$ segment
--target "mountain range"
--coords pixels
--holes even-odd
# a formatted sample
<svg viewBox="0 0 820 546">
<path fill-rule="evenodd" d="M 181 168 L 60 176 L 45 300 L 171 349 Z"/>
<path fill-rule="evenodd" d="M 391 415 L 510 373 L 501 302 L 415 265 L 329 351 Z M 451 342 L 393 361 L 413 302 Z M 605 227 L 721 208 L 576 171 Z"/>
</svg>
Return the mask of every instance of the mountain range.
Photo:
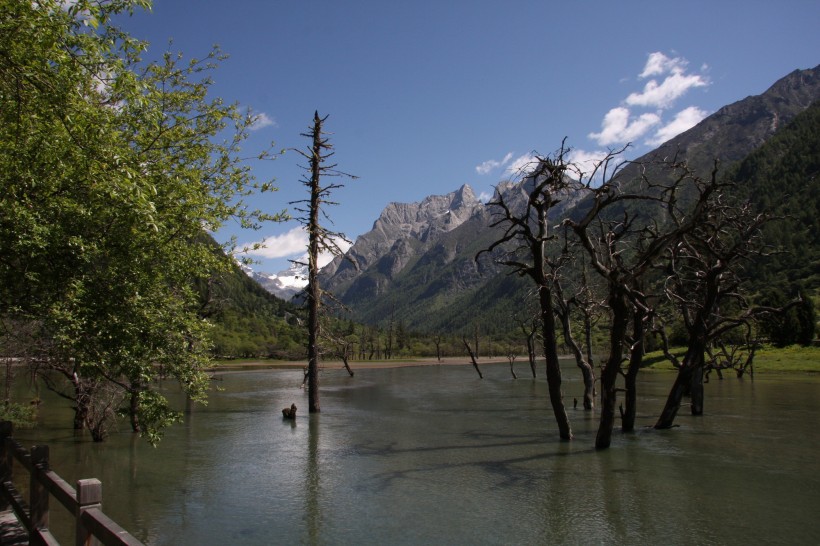
<svg viewBox="0 0 820 546">
<path fill-rule="evenodd" d="M 498 239 L 498 232 L 492 228 L 492 210 L 478 199 L 467 184 L 445 195 L 431 196 L 418 203 L 389 203 L 369 231 L 360 236 L 344 257 L 338 257 L 321 271 L 321 284 L 350 309 L 354 320 L 371 324 L 397 319 L 416 331 L 460 332 L 477 326 L 490 333 L 502 327 L 497 317 L 510 317 L 520 305 L 528 287 L 520 278 L 510 275 L 488 256 L 476 262 L 475 255 Z M 716 158 L 725 168 L 744 159 L 820 98 L 820 70 L 820 66 L 811 69 L 793 71 L 760 95 L 751 96 L 722 108 L 693 127 L 640 158 L 619 174 L 625 181 L 635 177 L 637 165 L 673 155 L 685 160 L 694 171 L 706 174 Z M 287 297 L 299 273 L 287 272 L 266 278 L 254 277 L 269 290 Z M 528 180 L 501 184 L 495 189 L 504 196 L 505 202 L 514 204 L 526 198 Z M 556 215 L 570 214 L 577 203 L 568 195 L 552 213 Z"/>
</svg>

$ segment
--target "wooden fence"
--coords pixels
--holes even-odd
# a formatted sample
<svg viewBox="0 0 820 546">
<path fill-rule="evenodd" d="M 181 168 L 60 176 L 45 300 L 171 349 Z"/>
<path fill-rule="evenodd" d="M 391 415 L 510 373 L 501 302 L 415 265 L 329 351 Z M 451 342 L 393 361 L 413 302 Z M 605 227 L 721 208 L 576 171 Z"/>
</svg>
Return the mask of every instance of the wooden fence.
<svg viewBox="0 0 820 546">
<path fill-rule="evenodd" d="M 106 546 L 128 545 L 133 546 L 143 544 L 104 514 L 101 509 L 102 494 L 101 483 L 96 479 L 78 479 L 76 490 L 49 468 L 49 451 L 47 445 L 33 446 L 30 452 L 13 439 L 13 424 L 4 420 L 0 425 L 0 479 L 2 483 L 0 490 L 0 509 L 6 510 L 10 507 L 27 532 L 32 545 L 60 545 L 49 530 L 49 501 L 52 496 L 73 515 L 75 520 L 75 545 L 102 544 Z M 13 484 L 15 459 L 29 474 L 29 499 L 27 503 Z"/>
</svg>

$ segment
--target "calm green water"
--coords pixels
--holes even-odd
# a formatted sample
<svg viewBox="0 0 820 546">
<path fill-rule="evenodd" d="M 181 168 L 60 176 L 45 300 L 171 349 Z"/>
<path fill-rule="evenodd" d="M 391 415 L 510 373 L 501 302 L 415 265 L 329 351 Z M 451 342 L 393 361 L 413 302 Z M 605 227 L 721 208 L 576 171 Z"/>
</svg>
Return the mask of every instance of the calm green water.
<svg viewBox="0 0 820 546">
<path fill-rule="evenodd" d="M 548 406 L 545 380 L 524 378 L 526 365 L 521 364 L 518 380 L 512 380 L 506 365 L 484 366 L 485 379 L 480 381 L 471 366 L 360 370 L 353 379 L 336 369 L 322 373 L 322 414 L 309 416 L 300 370 L 226 374 L 206 407 L 198 407 L 154 449 L 124 429 L 103 445 L 73 438 L 66 412 L 44 411 L 41 430 L 17 432 L 24 444 L 49 443 L 54 469 L 70 482 L 91 476 L 103 480 L 104 511 L 145 543 L 158 545 L 321 544 L 820 544 L 820 381 L 812 377 L 785 377 L 714 381 L 707 386 L 706 417 L 696 419 L 682 412 L 677 429 L 659 432 L 644 427 L 653 424 L 673 378 L 671 374 L 646 374 L 642 379 L 637 434 L 615 436 L 611 450 L 593 451 L 597 416 L 570 408 L 575 441 L 560 443 Z M 582 393 L 575 369 L 565 368 L 566 395 L 570 402 Z M 280 409 L 294 402 L 301 408 L 295 424 L 282 421 Z M 65 519 L 52 515 L 52 526 L 60 527 Z"/>
</svg>

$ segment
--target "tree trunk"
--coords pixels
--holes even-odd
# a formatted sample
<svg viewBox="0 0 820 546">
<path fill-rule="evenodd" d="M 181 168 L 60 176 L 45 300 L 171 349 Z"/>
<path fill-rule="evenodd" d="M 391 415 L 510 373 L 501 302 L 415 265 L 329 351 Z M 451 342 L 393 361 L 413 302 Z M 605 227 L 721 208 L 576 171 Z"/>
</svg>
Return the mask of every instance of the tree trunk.
<svg viewBox="0 0 820 546">
<path fill-rule="evenodd" d="M 531 369 L 532 377 L 535 379 L 537 376 L 537 359 L 534 340 L 534 336 L 532 336 L 527 339 L 528 357 Z"/>
<path fill-rule="evenodd" d="M 590 364 L 586 359 L 582 350 L 572 335 L 570 322 L 569 309 L 564 309 L 560 312 L 560 316 L 565 343 L 572 351 L 577 365 L 581 372 L 584 386 L 583 403 L 584 410 L 592 410 L 594 406 L 595 378 L 594 370 Z"/>
<path fill-rule="evenodd" d="M 466 338 L 463 338 L 463 343 L 467 350 L 471 360 L 472 364 L 479 375 L 480 379 L 483 379 L 483 375 L 481 371 L 477 362 L 476 356 L 469 344 L 466 340 Z"/>
<path fill-rule="evenodd" d="M 543 345 L 546 362 L 546 371 L 549 395 L 552 408 L 559 430 L 559 435 L 562 440 L 572 440 L 572 433 L 568 417 L 563 402 L 561 386 L 562 382 L 560 366 L 557 350 L 557 343 L 555 333 L 555 321 L 553 311 L 551 290 L 544 284 L 540 284 L 539 289 L 539 297 L 541 309 Z"/>
<path fill-rule="evenodd" d="M 139 410 L 139 389 L 132 389 L 130 394 L 129 415 L 132 432 L 137 433 L 141 432 L 141 427 L 138 414 Z"/>
<path fill-rule="evenodd" d="M 347 371 L 348 372 L 350 377 L 354 377 L 354 373 L 352 370 L 349 365 L 349 360 L 346 354 L 345 353 L 342 357 L 344 366 Z"/>
<path fill-rule="evenodd" d="M 78 431 L 85 429 L 87 420 L 90 410 L 92 395 L 89 388 L 83 384 L 83 381 L 75 374 L 71 380 L 75 394 L 75 410 L 73 422 L 73 430 Z"/>
<path fill-rule="evenodd" d="M 321 232 L 319 220 L 319 213 L 321 192 L 320 183 L 322 144 L 321 140 L 322 128 L 322 121 L 317 112 L 314 118 L 312 156 L 310 163 L 311 173 L 311 184 L 308 233 L 309 237 L 308 250 L 308 303 L 309 307 L 308 320 L 309 337 L 308 342 L 308 375 L 309 413 L 315 413 L 320 412 L 318 371 L 319 348 L 318 350 L 320 291 L 318 284 L 318 261 Z"/>
<path fill-rule="evenodd" d="M 692 384 L 690 389 L 691 403 L 691 415 L 703 415 L 704 393 L 704 366 L 701 360 L 701 364 L 694 369 L 691 378 Z"/>
<path fill-rule="evenodd" d="M 656 429 L 668 429 L 672 427 L 682 402 L 683 397 L 687 392 L 691 392 L 694 372 L 699 368 L 702 370 L 704 358 L 705 345 L 705 341 L 690 338 L 690 344 L 681 366 L 678 370 L 678 374 L 668 396 L 664 407 L 659 418 L 654 427 Z"/>
<path fill-rule="evenodd" d="M 625 398 L 624 409 L 622 415 L 622 432 L 630 432 L 634 431 L 637 408 L 637 377 L 643 360 L 644 348 L 645 324 L 646 313 L 642 308 L 638 307 L 635 311 L 633 318 L 633 337 L 628 369 L 625 378 Z"/>
<path fill-rule="evenodd" d="M 623 355 L 623 342 L 625 335 L 629 312 L 625 297 L 617 287 L 610 287 L 610 292 L 609 302 L 612 313 L 612 325 L 610 331 L 610 353 L 601 375 L 601 416 L 595 444 L 595 448 L 599 450 L 609 448 L 611 444 L 611 438 L 615 420 L 615 411 L 617 400 L 616 384 Z"/>
</svg>

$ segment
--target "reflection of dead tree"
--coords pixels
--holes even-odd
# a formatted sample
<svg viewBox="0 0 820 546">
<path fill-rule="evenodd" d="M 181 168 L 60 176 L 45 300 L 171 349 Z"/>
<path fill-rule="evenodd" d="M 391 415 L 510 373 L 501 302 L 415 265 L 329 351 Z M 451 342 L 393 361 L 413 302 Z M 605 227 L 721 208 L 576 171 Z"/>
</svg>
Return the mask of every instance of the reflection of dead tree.
<svg viewBox="0 0 820 546">
<path fill-rule="evenodd" d="M 483 375 L 479 367 L 475 353 L 466 338 L 466 335 L 461 338 L 470 358 L 472 363 L 480 378 L 483 379 Z"/>
</svg>

